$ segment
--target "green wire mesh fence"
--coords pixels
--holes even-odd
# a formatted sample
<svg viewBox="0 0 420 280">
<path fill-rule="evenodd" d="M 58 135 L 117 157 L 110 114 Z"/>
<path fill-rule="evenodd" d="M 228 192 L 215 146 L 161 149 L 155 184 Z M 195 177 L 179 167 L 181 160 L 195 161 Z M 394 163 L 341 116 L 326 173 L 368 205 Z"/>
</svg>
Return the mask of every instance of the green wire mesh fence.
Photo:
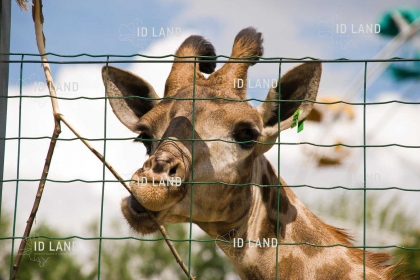
<svg viewBox="0 0 420 280">
<path fill-rule="evenodd" d="M 374 191 L 397 190 L 411 192 L 420 192 L 420 188 L 415 189 L 403 188 L 392 186 L 380 188 L 369 188 L 366 184 L 366 148 L 385 147 L 397 147 L 413 149 L 419 149 L 420 145 L 415 146 L 392 143 L 380 145 L 366 145 L 366 107 L 369 106 L 393 103 L 419 105 L 420 102 L 395 100 L 380 102 L 367 102 L 366 95 L 367 70 L 369 63 L 412 62 L 420 62 L 420 59 L 409 59 L 395 58 L 389 59 L 351 60 L 347 59 L 321 60 L 308 57 L 296 59 L 274 57 L 270 58 L 262 58 L 256 63 L 273 63 L 278 65 L 278 82 L 282 73 L 282 64 L 303 62 L 308 63 L 314 62 L 331 63 L 358 63 L 364 65 L 363 102 L 348 102 L 344 101 L 324 102 L 305 100 L 281 100 L 281 87 L 278 86 L 279 103 L 290 102 L 310 102 L 318 104 L 345 104 L 357 106 L 363 106 L 363 145 L 333 144 L 329 145 L 306 142 L 293 143 L 287 142 L 281 142 L 280 133 L 280 106 L 278 106 L 278 140 L 274 142 L 257 142 L 263 145 L 278 145 L 278 183 L 270 185 L 259 185 L 254 183 L 236 184 L 221 182 L 198 182 L 194 180 L 194 145 L 192 145 L 192 182 L 183 182 L 191 187 L 189 234 L 189 239 L 170 239 L 175 242 L 188 242 L 188 270 L 191 271 L 192 256 L 191 249 L 193 242 L 213 242 L 218 241 L 233 244 L 229 241 L 217 239 L 200 240 L 192 238 L 192 227 L 194 186 L 198 184 L 221 184 L 239 187 L 254 185 L 264 188 L 281 188 L 280 178 L 281 174 L 280 165 L 280 147 L 287 145 L 309 145 L 319 147 L 332 147 L 341 146 L 349 148 L 363 148 L 363 187 L 353 188 L 343 185 L 328 187 L 305 185 L 287 185 L 291 188 L 309 188 L 321 190 L 329 190 L 338 189 L 363 191 L 363 246 L 350 246 L 343 244 L 334 244 L 324 245 L 305 242 L 290 243 L 280 242 L 276 249 L 276 271 L 275 280 L 279 277 L 277 268 L 279 260 L 278 256 L 282 246 L 306 245 L 326 248 L 338 246 L 363 249 L 364 278 L 366 279 L 366 249 L 374 249 L 397 248 L 408 250 L 420 251 L 420 248 L 409 248 L 395 244 L 380 246 L 367 246 L 366 239 L 367 191 Z M 52 57 L 70 59 L 66 61 L 52 60 L 49 64 L 98 64 L 103 65 L 127 63 L 175 63 L 171 59 L 174 55 L 161 56 L 127 55 L 92 55 L 88 54 L 70 55 L 63 55 L 48 53 Z M 165 238 L 137 238 L 132 236 L 110 237 L 103 236 L 103 220 L 105 184 L 120 181 L 105 179 L 106 167 L 103 163 L 102 178 L 97 180 L 85 180 L 81 179 L 63 180 L 45 179 L 45 181 L 65 184 L 77 182 L 94 183 L 102 183 L 101 205 L 99 231 L 99 236 L 91 238 L 80 236 L 70 236 L 62 237 L 46 236 L 28 237 L 32 238 L 44 238 L 54 240 L 66 240 L 70 239 L 99 240 L 98 261 L 98 280 L 101 276 L 101 260 L 102 240 L 125 240 L 130 239 L 150 242 L 162 240 Z M 12 268 L 15 255 L 15 241 L 24 238 L 16 234 L 16 213 L 18 208 L 19 182 L 29 182 L 40 181 L 40 179 L 28 179 L 20 177 L 20 154 L 21 140 L 53 139 L 48 136 L 27 137 L 21 135 L 21 125 L 22 111 L 19 106 L 19 120 L 18 137 L 5 137 L 5 141 L 17 140 L 17 173 L 15 179 L 2 180 L 3 183 L 10 182 L 16 182 L 14 202 L 12 236 L 0 237 L 0 240 L 12 240 L 10 267 L 10 275 L 12 275 Z M 220 99 L 230 102 L 247 102 L 251 101 L 264 102 L 268 101 L 255 98 L 240 100 L 219 97 L 211 98 L 196 98 L 196 74 L 194 74 L 194 82 L 192 98 L 185 98 L 167 97 L 167 99 L 180 100 L 192 100 L 192 139 L 179 139 L 174 141 L 196 142 L 201 141 L 205 142 L 222 141 L 229 143 L 248 143 L 219 139 L 196 139 L 195 134 L 195 108 L 197 100 L 211 100 Z M 38 64 L 42 62 L 38 59 L 41 55 L 33 54 L 11 53 L 9 63 L 20 64 L 20 96 L 10 96 L 6 98 L 18 98 L 20 105 L 25 98 L 50 98 L 50 95 L 38 96 L 22 95 L 22 82 L 24 65 L 31 63 Z M 56 97 L 57 99 L 70 100 L 78 100 L 82 99 L 93 100 L 104 99 L 103 138 L 82 138 L 89 141 L 103 141 L 103 155 L 106 159 L 107 141 L 122 140 L 134 140 L 138 137 L 122 138 L 107 138 L 107 99 L 111 98 L 104 95 L 103 97 L 90 97 L 86 96 L 72 97 Z M 194 60 L 177 60 L 176 63 L 194 63 L 194 73 L 198 63 L 233 63 L 250 62 L 244 58 L 227 61 L 215 60 L 219 58 L 228 59 L 228 56 L 206 57 L 181 57 L 185 58 L 194 58 Z M 277 216 L 276 233 L 278 238 L 280 223 L 279 215 L 280 211 L 280 191 L 277 191 Z M 166 98 L 146 98 L 135 96 L 129 96 L 123 98 L 138 98 L 148 100 L 161 100 Z M 58 137 L 58 141 L 73 141 L 81 138 L 68 138 Z M 159 139 L 145 139 L 144 141 L 158 142 L 169 138 L 161 138 Z M 147 58 L 147 60 L 127 60 L 135 57 Z M 97 60 L 88 60 L 93 58 Z"/>
</svg>

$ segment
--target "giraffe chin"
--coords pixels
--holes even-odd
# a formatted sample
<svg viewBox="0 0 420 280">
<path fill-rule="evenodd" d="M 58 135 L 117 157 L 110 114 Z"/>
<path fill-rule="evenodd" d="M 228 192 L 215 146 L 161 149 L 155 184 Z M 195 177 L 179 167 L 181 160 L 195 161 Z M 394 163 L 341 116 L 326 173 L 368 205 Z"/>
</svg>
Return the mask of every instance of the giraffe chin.
<svg viewBox="0 0 420 280">
<path fill-rule="evenodd" d="M 121 203 L 121 209 L 124 216 L 131 228 L 140 233 L 144 235 L 153 233 L 158 231 L 158 226 L 150 218 L 146 212 L 146 210 L 132 195 L 123 199 Z M 158 212 L 150 211 L 153 215 L 157 216 Z"/>
<path fill-rule="evenodd" d="M 159 212 L 167 209 L 171 207 L 177 203 L 182 200 L 185 194 L 184 187 L 164 186 L 155 186 L 151 184 L 137 186 L 139 185 L 132 185 L 132 193 L 135 199 L 144 207 L 149 210 Z"/>
</svg>

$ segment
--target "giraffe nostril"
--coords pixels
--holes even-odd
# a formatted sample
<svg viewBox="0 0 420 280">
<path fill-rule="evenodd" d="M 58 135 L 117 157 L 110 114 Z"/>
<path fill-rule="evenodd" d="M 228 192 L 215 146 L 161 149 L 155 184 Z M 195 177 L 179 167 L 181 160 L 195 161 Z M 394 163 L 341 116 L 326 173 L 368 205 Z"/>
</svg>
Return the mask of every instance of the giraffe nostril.
<svg viewBox="0 0 420 280">
<path fill-rule="evenodd" d="M 173 167 L 172 167 L 169 172 L 168 174 L 170 177 L 174 177 L 176 174 L 177 169 L 178 165 L 177 165 Z"/>
</svg>

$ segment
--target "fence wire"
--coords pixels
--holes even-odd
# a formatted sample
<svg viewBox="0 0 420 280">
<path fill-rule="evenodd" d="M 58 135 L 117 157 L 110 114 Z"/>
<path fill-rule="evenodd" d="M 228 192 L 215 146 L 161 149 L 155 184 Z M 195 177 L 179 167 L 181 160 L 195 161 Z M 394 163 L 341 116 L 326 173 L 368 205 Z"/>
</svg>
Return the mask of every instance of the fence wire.
<svg viewBox="0 0 420 280">
<path fill-rule="evenodd" d="M 191 98 L 179 98 L 175 97 L 151 98 L 135 96 L 115 97 L 92 97 L 85 96 L 73 97 L 52 97 L 48 95 L 33 96 L 22 94 L 22 77 L 24 65 L 28 63 L 42 64 L 37 58 L 43 55 L 26 53 L 9 53 L 10 56 L 20 57 L 20 59 L 10 59 L 2 62 L 20 64 L 20 72 L 19 95 L 4 98 L 19 98 L 19 117 L 18 137 L 10 137 L 0 138 L 1 140 L 10 141 L 17 140 L 17 171 L 15 179 L 2 179 L 2 183 L 16 182 L 15 191 L 13 217 L 12 236 L 0 237 L 0 240 L 12 240 L 10 267 L 10 277 L 12 272 L 15 248 L 14 250 L 15 240 L 25 238 L 16 234 L 16 216 L 18 205 L 19 182 L 38 182 L 42 180 L 37 178 L 20 178 L 21 140 L 54 139 L 49 136 L 26 137 L 21 135 L 22 101 L 26 98 L 56 98 L 62 100 L 99 100 L 104 99 L 104 116 L 103 121 L 104 133 L 103 138 L 73 138 L 57 137 L 57 141 L 73 141 L 83 139 L 90 141 L 103 141 L 103 155 L 106 159 L 107 141 L 117 141 L 134 140 L 138 137 L 112 138 L 107 136 L 107 99 L 118 98 L 136 98 L 144 100 L 192 100 L 192 139 L 171 139 L 172 141 L 192 143 L 192 181 L 181 183 L 191 187 L 191 195 L 189 211 L 190 215 L 188 239 L 168 239 L 174 242 L 188 242 L 188 270 L 191 271 L 191 251 L 192 243 L 215 242 L 234 243 L 223 239 L 192 239 L 192 226 L 194 186 L 198 184 L 219 184 L 238 187 L 247 187 L 252 185 L 264 188 L 277 188 L 277 210 L 276 233 L 278 239 L 280 224 L 279 218 L 280 206 L 281 171 L 280 166 L 280 149 L 282 145 L 306 145 L 318 147 L 332 147 L 363 148 L 363 188 L 352 188 L 341 185 L 328 187 L 307 185 L 286 185 L 290 188 L 309 188 L 321 190 L 327 190 L 342 189 L 352 191 L 363 191 L 363 246 L 357 246 L 342 244 L 314 244 L 307 242 L 283 242 L 279 241 L 276 247 L 276 280 L 278 277 L 279 246 L 288 246 L 305 245 L 324 248 L 339 247 L 363 249 L 363 275 L 366 280 L 366 249 L 383 249 L 396 248 L 415 251 L 420 251 L 420 248 L 414 248 L 397 245 L 370 246 L 366 244 L 367 191 L 375 191 L 396 190 L 408 192 L 420 192 L 420 188 L 414 189 L 403 188 L 396 186 L 377 188 L 370 188 L 366 186 L 366 152 L 368 148 L 398 147 L 412 149 L 419 149 L 420 145 L 405 145 L 394 143 L 378 145 L 366 145 L 366 107 L 370 106 L 396 103 L 410 105 L 419 105 L 420 102 L 395 100 L 379 102 L 367 102 L 366 84 L 368 64 L 373 62 L 386 63 L 420 62 L 420 59 L 409 59 L 396 57 L 388 59 L 315 59 L 311 57 L 298 58 L 262 57 L 254 63 L 271 63 L 278 64 L 278 101 L 253 98 L 240 100 L 221 97 L 209 98 L 196 98 L 196 69 L 197 63 L 249 63 L 248 59 L 253 57 L 228 60 L 232 57 L 221 55 L 212 57 L 194 56 L 187 56 L 179 57 L 175 55 L 155 56 L 148 56 L 139 54 L 125 55 L 94 55 L 90 54 L 64 55 L 52 53 L 45 54 L 53 57 L 70 59 L 69 61 L 59 60 L 47 61 L 51 64 L 105 64 L 108 72 L 108 64 L 133 63 L 194 63 L 194 69 L 193 90 Z M 245 144 L 250 142 L 229 141 L 222 139 L 195 139 L 195 133 L 196 117 L 195 102 L 202 100 L 223 100 L 231 102 L 248 102 L 252 101 L 285 103 L 290 102 L 310 102 L 316 104 L 330 105 L 335 104 L 345 104 L 357 106 L 363 106 L 363 145 L 333 144 L 320 144 L 309 142 L 281 142 L 280 135 L 280 106 L 278 106 L 278 140 L 274 142 L 264 142 L 252 141 L 264 145 L 277 145 L 278 149 L 277 159 L 278 183 L 273 185 L 263 185 L 252 183 L 236 184 L 218 181 L 208 182 L 194 180 L 194 143 L 198 141 L 208 142 L 219 141 L 234 144 Z M 325 102 L 309 100 L 281 100 L 281 80 L 282 64 L 299 62 L 346 63 L 364 63 L 363 102 L 353 102 L 339 101 Z M 131 236 L 109 237 L 103 236 L 103 217 L 105 184 L 121 181 L 105 179 L 106 167 L 103 163 L 102 174 L 102 180 L 87 180 L 79 179 L 65 180 L 47 179 L 43 181 L 58 183 L 72 183 L 76 182 L 91 183 L 102 183 L 100 220 L 98 237 L 85 237 L 76 235 L 63 237 L 45 236 L 30 236 L 26 239 L 36 239 L 43 238 L 51 240 L 65 240 L 74 239 L 99 241 L 98 260 L 98 280 L 101 276 L 101 262 L 102 240 L 132 240 L 152 242 L 163 240 L 166 238 L 139 238 Z M 146 142 L 159 142 L 169 138 L 160 138 L 158 139 L 142 139 Z M 172 60 L 167 58 L 194 58 L 194 60 Z M 121 58 L 144 58 L 144 60 L 125 60 Z M 256 240 L 248 240 L 243 243 L 256 243 Z M 76 58 L 89 58 L 85 60 L 73 60 Z M 88 60 L 93 58 L 98 58 L 101 60 Z M 124 180 L 124 182 L 131 182 L 135 180 Z M 28 59 L 24 57 L 34 57 L 34 59 Z M 216 60 L 222 58 L 227 60 Z"/>
</svg>

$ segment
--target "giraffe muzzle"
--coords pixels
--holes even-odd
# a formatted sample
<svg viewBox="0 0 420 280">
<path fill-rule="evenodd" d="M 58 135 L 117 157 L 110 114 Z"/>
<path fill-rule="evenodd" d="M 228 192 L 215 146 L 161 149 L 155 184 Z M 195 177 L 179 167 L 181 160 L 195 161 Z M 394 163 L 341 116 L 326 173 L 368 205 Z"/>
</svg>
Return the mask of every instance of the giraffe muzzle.
<svg viewBox="0 0 420 280">
<path fill-rule="evenodd" d="M 168 208 L 172 206 L 182 199 L 185 194 L 185 186 L 181 184 L 186 180 L 187 169 L 181 158 L 171 151 L 158 151 L 145 162 L 143 167 L 136 171 L 132 178 L 130 185 L 134 196 L 142 206 L 153 211 L 160 211 Z"/>
</svg>

